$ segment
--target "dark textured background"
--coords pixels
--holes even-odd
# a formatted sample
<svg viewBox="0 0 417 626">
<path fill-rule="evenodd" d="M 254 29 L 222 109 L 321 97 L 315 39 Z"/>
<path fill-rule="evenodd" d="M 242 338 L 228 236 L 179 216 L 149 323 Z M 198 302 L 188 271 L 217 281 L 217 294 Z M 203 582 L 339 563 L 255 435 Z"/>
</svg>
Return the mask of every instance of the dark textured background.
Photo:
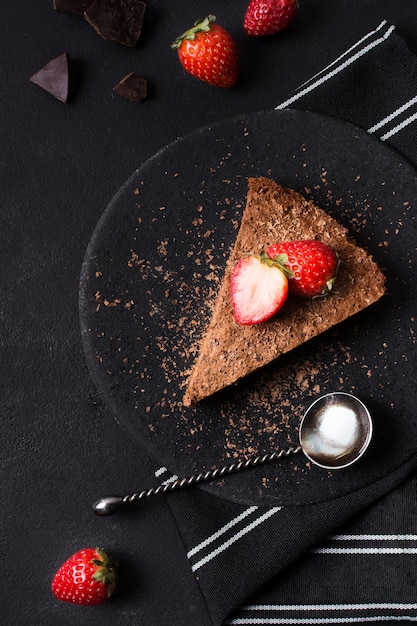
<svg viewBox="0 0 417 626">
<path fill-rule="evenodd" d="M 3 0 L 0 24 L 0 134 L 1 386 L 2 448 L 0 486 L 2 509 L 0 517 L 1 609 L 3 623 L 19 626 L 113 625 L 204 626 L 208 621 L 175 527 L 164 501 L 155 499 L 139 511 L 101 519 L 92 515 L 91 502 L 108 493 L 127 493 L 155 482 L 150 460 L 121 428 L 100 398 L 90 378 L 82 348 L 78 315 L 78 287 L 82 260 L 95 225 L 115 192 L 141 163 L 172 140 L 207 123 L 226 119 L 240 113 L 272 108 L 302 82 L 322 68 L 384 18 L 395 25 L 413 51 L 417 51 L 417 11 L 414 0 L 300 0 L 301 12 L 296 25 L 280 37 L 256 41 L 244 36 L 241 25 L 247 1 L 226 3 L 222 0 L 194 2 L 148 1 L 142 36 L 134 50 L 101 39 L 81 17 L 54 13 L 51 0 Z M 185 75 L 170 47 L 171 41 L 198 18 L 211 12 L 235 37 L 241 49 L 241 82 L 231 91 L 216 90 Z M 97 544 L 105 547 L 123 562 L 121 591 L 110 604 L 90 609 L 55 602 L 48 587 L 55 570 L 64 559 L 80 547 Z M 29 81 L 31 75 L 64 50 L 70 54 L 76 86 L 75 95 L 67 105 L 60 103 Z M 138 105 L 113 95 L 112 86 L 129 71 L 137 71 L 149 80 L 149 97 Z"/>
</svg>

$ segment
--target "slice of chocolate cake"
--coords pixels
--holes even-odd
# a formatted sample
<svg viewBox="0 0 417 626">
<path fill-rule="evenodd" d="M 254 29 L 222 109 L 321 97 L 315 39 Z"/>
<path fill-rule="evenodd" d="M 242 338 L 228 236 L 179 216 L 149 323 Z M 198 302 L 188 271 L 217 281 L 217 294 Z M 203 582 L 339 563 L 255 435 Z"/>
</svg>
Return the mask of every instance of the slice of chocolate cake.
<svg viewBox="0 0 417 626">
<path fill-rule="evenodd" d="M 225 274 L 214 306 L 210 323 L 202 340 L 197 358 L 188 379 L 183 402 L 185 406 L 189 406 L 234 383 L 245 376 L 374 303 L 385 293 L 385 277 L 367 252 L 355 245 L 349 236 L 347 229 L 297 192 L 283 187 L 266 178 L 250 178 L 246 206 L 235 244 L 227 264 Z M 230 291 L 230 275 L 234 266 L 245 252 L 256 253 L 274 243 L 303 239 L 318 239 L 332 247 L 338 254 L 341 262 L 337 279 L 329 296 L 306 300 L 291 295 L 276 316 L 263 323 L 247 326 L 237 324 L 234 319 Z"/>
</svg>

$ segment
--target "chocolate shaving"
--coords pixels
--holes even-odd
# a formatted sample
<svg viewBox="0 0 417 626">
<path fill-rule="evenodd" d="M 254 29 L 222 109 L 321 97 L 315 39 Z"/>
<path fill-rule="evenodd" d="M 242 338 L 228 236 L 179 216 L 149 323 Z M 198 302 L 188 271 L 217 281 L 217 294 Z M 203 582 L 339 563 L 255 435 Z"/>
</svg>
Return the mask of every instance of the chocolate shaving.
<svg viewBox="0 0 417 626">
<path fill-rule="evenodd" d="M 136 73 L 130 72 L 114 86 L 113 91 L 119 95 L 133 102 L 139 102 L 146 98 L 147 94 L 147 81 Z"/>
<path fill-rule="evenodd" d="M 62 102 L 67 102 L 69 87 L 69 58 L 67 53 L 63 53 L 50 61 L 41 69 L 30 77 L 30 81 L 36 84 Z"/>
<path fill-rule="evenodd" d="M 146 4 L 140 0 L 95 0 L 88 9 L 84 12 L 84 16 L 87 21 L 96 31 L 100 36 L 107 40 L 111 40 L 126 46 L 135 47 L 141 32 L 143 20 Z"/>
<path fill-rule="evenodd" d="M 90 7 L 94 0 L 53 0 L 53 7 L 55 11 L 83 15 L 86 10 Z"/>
</svg>

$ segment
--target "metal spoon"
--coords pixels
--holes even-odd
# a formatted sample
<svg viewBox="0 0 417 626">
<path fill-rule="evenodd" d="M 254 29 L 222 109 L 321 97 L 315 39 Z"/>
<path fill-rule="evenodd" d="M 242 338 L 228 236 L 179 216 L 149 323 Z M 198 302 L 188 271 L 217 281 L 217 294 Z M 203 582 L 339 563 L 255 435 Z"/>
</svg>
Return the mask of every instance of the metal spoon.
<svg viewBox="0 0 417 626">
<path fill-rule="evenodd" d="M 333 392 L 320 397 L 310 405 L 303 417 L 299 431 L 299 445 L 282 449 L 263 455 L 255 456 L 243 461 L 239 461 L 188 477 L 180 478 L 134 494 L 123 496 L 107 496 L 94 503 L 93 510 L 98 516 L 106 516 L 114 513 L 124 504 L 136 502 L 150 496 L 165 493 L 224 476 L 245 469 L 270 462 L 302 452 L 313 464 L 326 469 L 341 469 L 352 465 L 364 454 L 371 440 L 373 428 L 370 414 L 366 406 L 355 396 L 342 392 Z"/>
</svg>

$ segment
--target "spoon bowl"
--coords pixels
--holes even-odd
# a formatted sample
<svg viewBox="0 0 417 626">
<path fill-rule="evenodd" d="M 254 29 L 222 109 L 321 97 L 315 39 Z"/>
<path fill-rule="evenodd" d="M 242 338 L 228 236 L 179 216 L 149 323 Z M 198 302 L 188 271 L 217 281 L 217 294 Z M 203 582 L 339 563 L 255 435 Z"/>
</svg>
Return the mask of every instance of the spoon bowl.
<svg viewBox="0 0 417 626">
<path fill-rule="evenodd" d="M 345 468 L 358 461 L 368 447 L 372 437 L 373 426 L 370 414 L 366 406 L 357 398 L 350 394 L 342 392 L 333 392 L 320 397 L 311 404 L 304 415 L 299 429 L 299 441 L 303 452 L 310 461 L 320 467 L 327 469 L 340 469 Z"/>
</svg>

